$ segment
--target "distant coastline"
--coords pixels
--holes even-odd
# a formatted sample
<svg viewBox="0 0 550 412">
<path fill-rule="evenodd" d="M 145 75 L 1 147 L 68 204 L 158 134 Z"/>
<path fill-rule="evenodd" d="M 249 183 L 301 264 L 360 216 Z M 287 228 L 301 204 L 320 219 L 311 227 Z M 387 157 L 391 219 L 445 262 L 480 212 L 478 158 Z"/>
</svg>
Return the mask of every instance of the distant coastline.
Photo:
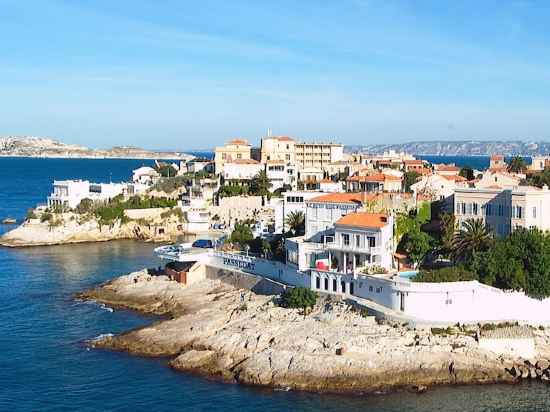
<svg viewBox="0 0 550 412">
<path fill-rule="evenodd" d="M 78 145 L 66 144 L 50 138 L 36 137 L 29 137 L 9 136 L 7 137 L 0 137 L 0 157 L 36 158 L 99 159 L 137 159 L 182 160 L 189 160 L 193 158 L 193 155 L 181 152 L 171 151 L 158 151 L 146 150 L 141 148 L 124 146 L 107 149 L 95 149 Z"/>
</svg>

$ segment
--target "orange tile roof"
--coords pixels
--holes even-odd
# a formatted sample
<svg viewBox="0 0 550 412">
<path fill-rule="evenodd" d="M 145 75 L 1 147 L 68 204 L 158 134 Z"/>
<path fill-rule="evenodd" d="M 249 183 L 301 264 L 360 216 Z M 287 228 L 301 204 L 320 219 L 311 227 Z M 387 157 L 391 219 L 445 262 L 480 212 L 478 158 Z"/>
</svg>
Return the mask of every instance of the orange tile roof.
<svg viewBox="0 0 550 412">
<path fill-rule="evenodd" d="M 416 165 L 420 164 L 420 165 L 424 163 L 423 160 L 417 159 L 413 160 L 405 160 L 404 159 L 403 164 L 408 165 Z"/>
<path fill-rule="evenodd" d="M 440 164 L 439 165 L 435 165 L 434 167 L 436 171 L 451 171 L 456 172 L 460 171 L 460 168 L 454 165 Z"/>
<path fill-rule="evenodd" d="M 336 222 L 337 225 L 342 225 L 359 227 L 366 228 L 382 228 L 388 224 L 388 217 L 386 214 L 374 213 L 358 212 L 350 213 L 342 217 L 338 220 Z"/>
<path fill-rule="evenodd" d="M 273 137 L 268 137 L 274 139 L 281 141 L 293 141 L 295 140 L 287 136 L 271 136 Z"/>
<path fill-rule="evenodd" d="M 438 175 L 448 180 L 451 180 L 456 182 L 459 181 L 467 181 L 467 179 L 462 176 L 458 175 Z"/>
<path fill-rule="evenodd" d="M 363 200 L 372 198 L 372 195 L 364 193 L 331 193 L 315 197 L 309 200 L 309 202 L 322 203 L 362 203 Z"/>
<path fill-rule="evenodd" d="M 492 160 L 504 160 L 504 156 L 499 154 L 492 154 L 490 158 Z"/>
<path fill-rule="evenodd" d="M 365 182 L 384 182 L 385 180 L 392 181 L 401 181 L 402 179 L 400 177 L 381 173 L 377 173 L 375 174 L 359 176 L 352 176 L 347 178 L 348 181 Z"/>
<path fill-rule="evenodd" d="M 244 139 L 237 138 L 229 141 L 228 144 L 243 145 L 249 145 L 248 141 Z"/>
<path fill-rule="evenodd" d="M 261 163 L 253 159 L 235 159 L 228 162 L 226 163 L 241 164 L 258 164 Z"/>
</svg>

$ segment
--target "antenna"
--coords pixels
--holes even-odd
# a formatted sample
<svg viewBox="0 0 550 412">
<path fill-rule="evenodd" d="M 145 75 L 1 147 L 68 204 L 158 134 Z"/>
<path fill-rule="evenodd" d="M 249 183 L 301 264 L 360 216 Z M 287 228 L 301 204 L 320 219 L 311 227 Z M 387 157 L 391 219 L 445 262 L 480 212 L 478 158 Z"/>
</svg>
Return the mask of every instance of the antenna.
<svg viewBox="0 0 550 412">
<path fill-rule="evenodd" d="M 267 137 L 271 137 L 272 136 L 272 132 L 271 128 L 268 128 L 267 133 Z"/>
</svg>

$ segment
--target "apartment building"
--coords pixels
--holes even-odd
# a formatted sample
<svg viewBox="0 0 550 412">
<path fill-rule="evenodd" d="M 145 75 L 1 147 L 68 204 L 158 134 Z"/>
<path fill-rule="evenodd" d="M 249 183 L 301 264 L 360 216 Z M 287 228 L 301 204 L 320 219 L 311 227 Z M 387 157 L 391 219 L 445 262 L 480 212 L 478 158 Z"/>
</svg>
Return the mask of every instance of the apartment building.
<svg viewBox="0 0 550 412">
<path fill-rule="evenodd" d="M 507 236 L 516 228 L 537 228 L 541 230 L 550 230 L 550 220 L 546 217 L 550 216 L 550 192 L 547 186 L 540 188 L 529 186 L 517 186 L 512 188 L 504 189 L 495 187 L 479 188 L 456 188 L 454 196 L 454 212 L 460 228 L 467 219 L 482 219 L 497 236 Z"/>
<path fill-rule="evenodd" d="M 313 142 L 315 143 L 298 142 L 288 136 L 269 136 L 262 139 L 261 146 L 261 159 L 262 163 L 275 160 L 296 163 L 299 168 L 325 168 L 332 164 L 344 161 L 343 144 Z"/>
<path fill-rule="evenodd" d="M 266 174 L 272 185 L 270 189 L 272 191 L 285 187 L 289 187 L 293 189 L 297 189 L 298 174 L 297 169 L 294 163 L 283 161 L 285 160 L 270 160 L 266 162 L 265 167 Z"/>
<path fill-rule="evenodd" d="M 232 139 L 225 144 L 224 146 L 216 147 L 214 161 L 216 174 L 222 174 L 224 169 L 224 164 L 237 160 L 251 160 L 251 146 L 246 139 Z"/>
<path fill-rule="evenodd" d="M 290 137 L 284 136 L 271 136 L 261 139 L 261 163 L 267 163 L 271 161 L 282 161 L 294 164 L 296 161 L 295 150 L 296 141 Z"/>
<path fill-rule="evenodd" d="M 346 190 L 352 192 L 398 192 L 402 191 L 402 177 L 391 174 L 377 173 L 366 175 L 359 175 L 348 177 L 346 180 Z"/>
<path fill-rule="evenodd" d="M 264 170 L 264 165 L 253 159 L 235 159 L 225 163 L 224 166 L 222 175 L 226 184 L 241 184 L 246 183 L 253 179 L 260 171 Z"/>
<path fill-rule="evenodd" d="M 550 167 L 550 156 L 533 156 L 532 159 L 531 163 L 529 166 L 529 170 L 532 171 L 542 171 L 547 168 Z"/>
<path fill-rule="evenodd" d="M 295 144 L 295 158 L 298 165 L 304 168 L 309 167 L 324 168 L 333 163 L 341 161 L 344 159 L 343 146 L 342 144 L 328 143 L 308 143 L 302 142 Z"/>
</svg>

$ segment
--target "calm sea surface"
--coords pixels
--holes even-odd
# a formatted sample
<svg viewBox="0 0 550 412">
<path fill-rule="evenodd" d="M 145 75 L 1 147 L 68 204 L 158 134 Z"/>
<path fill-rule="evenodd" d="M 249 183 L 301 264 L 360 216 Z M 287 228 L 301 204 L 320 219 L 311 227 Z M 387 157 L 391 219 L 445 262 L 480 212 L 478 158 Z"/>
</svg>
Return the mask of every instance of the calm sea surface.
<svg viewBox="0 0 550 412">
<path fill-rule="evenodd" d="M 76 302 L 72 297 L 74 293 L 130 271 L 157 264 L 151 253 L 152 245 L 129 241 L 118 241 L 106 243 L 21 249 L 15 250 L 0 248 L 0 411 L 172 411 L 318 411 L 323 410 L 348 411 L 546 411 L 550 410 L 550 387 L 539 384 L 525 384 L 518 386 L 451 387 L 432 390 L 422 395 L 403 393 L 379 396 L 343 396 L 264 390 L 210 381 L 199 377 L 176 373 L 167 368 L 165 359 L 144 359 L 113 352 L 86 349 L 85 341 L 106 333 L 117 333 L 149 323 L 152 319 L 133 312 L 120 310 L 113 311 L 93 303 Z M 7 216 L 22 218 L 28 208 L 44 200 L 50 189 L 52 178 L 87 178 L 106 181 L 128 179 L 132 169 L 151 162 L 127 160 L 73 160 L 0 158 L 0 219 Z M 0 226 L 0 232 L 7 230 L 7 226 Z"/>
</svg>

